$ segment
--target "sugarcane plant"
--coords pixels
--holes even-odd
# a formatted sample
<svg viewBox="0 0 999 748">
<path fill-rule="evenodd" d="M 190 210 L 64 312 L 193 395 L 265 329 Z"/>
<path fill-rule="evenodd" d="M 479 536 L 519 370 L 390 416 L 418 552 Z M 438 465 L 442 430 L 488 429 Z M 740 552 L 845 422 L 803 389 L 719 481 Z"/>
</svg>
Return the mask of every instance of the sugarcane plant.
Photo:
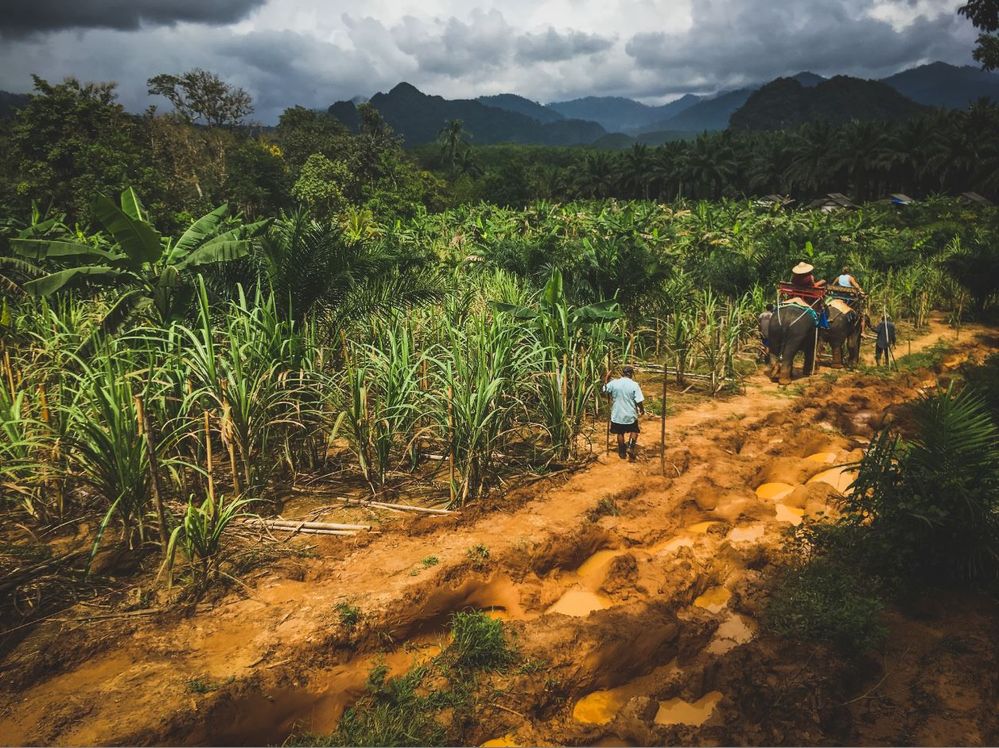
<svg viewBox="0 0 999 748">
<path fill-rule="evenodd" d="M 534 358 L 538 367 L 534 377 L 538 419 L 549 437 L 553 459 L 565 461 L 575 453 L 578 436 L 582 430 L 587 406 L 600 382 L 607 344 L 618 339 L 610 325 L 622 317 L 617 302 L 612 299 L 582 306 L 573 306 L 567 301 L 561 271 L 554 270 L 540 295 L 536 308 L 494 301 L 494 309 L 528 324 L 534 335 Z"/>
</svg>

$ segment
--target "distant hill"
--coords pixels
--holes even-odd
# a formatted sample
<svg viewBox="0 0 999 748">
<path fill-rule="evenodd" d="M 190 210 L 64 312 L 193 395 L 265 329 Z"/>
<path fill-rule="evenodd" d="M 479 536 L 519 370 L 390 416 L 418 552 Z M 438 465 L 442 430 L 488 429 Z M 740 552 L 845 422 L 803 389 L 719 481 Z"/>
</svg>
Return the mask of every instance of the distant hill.
<svg viewBox="0 0 999 748">
<path fill-rule="evenodd" d="M 15 112 L 27 104 L 30 99 L 29 94 L 21 94 L 4 91 L 0 91 L 0 119 L 12 117 Z"/>
<path fill-rule="evenodd" d="M 696 132 L 709 131 L 717 131 L 727 129 L 731 115 L 748 100 L 754 89 L 746 88 L 723 93 L 713 98 L 701 100 L 692 106 L 672 117 L 655 123 L 646 128 L 646 132 L 663 131 Z"/>
<path fill-rule="evenodd" d="M 436 139 L 441 128 L 450 120 L 461 120 L 474 144 L 511 143 L 554 145 L 589 144 L 607 133 L 598 123 L 571 119 L 562 119 L 545 123 L 521 113 L 487 105 L 477 100 L 448 100 L 441 97 L 424 94 L 409 83 L 400 83 L 387 93 L 377 93 L 368 102 L 377 109 L 388 124 L 403 138 L 406 145 L 414 146 L 430 142 Z M 359 126 L 359 117 L 355 105 L 348 101 L 340 101 L 331 106 L 327 111 L 355 131 Z"/>
<path fill-rule="evenodd" d="M 515 94 L 498 94 L 500 95 L 482 96 L 477 97 L 476 101 L 489 106 L 525 115 L 543 123 L 553 122 L 564 119 L 563 115 L 557 111 L 539 103 Z"/>
<path fill-rule="evenodd" d="M 796 127 L 807 122 L 820 121 L 841 124 L 854 120 L 881 121 L 896 121 L 909 118 L 925 111 L 925 107 L 912 101 L 884 83 L 843 76 L 836 76 L 808 88 L 793 78 L 778 78 L 753 93 L 742 107 L 732 114 L 730 122 L 732 129 L 747 130 L 778 130 Z"/>
<path fill-rule="evenodd" d="M 809 87 L 813 87 L 827 80 L 827 79 L 822 76 L 806 71 L 804 71 L 790 77 L 799 82 L 802 86 Z"/>
<path fill-rule="evenodd" d="M 988 98 L 995 102 L 999 102 L 999 74 L 987 72 L 971 66 L 958 67 L 941 62 L 935 62 L 898 73 L 881 81 L 915 102 L 929 106 L 941 107 L 953 109 L 964 109 L 979 98 Z"/>
<path fill-rule="evenodd" d="M 700 102 L 700 97 L 688 93 L 679 99 L 661 106 L 650 106 L 624 97 L 586 97 L 578 99 L 550 103 L 547 107 L 565 116 L 597 122 L 609 132 L 638 132 L 657 122 L 667 119 Z"/>
</svg>

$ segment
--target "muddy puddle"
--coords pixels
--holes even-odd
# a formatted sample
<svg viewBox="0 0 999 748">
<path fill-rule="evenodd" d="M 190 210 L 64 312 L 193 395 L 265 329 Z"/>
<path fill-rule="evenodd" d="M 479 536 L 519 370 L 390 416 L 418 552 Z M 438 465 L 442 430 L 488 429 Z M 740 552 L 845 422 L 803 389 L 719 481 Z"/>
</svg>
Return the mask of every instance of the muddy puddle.
<svg viewBox="0 0 999 748">
<path fill-rule="evenodd" d="M 558 601 L 548 608 L 547 613 L 559 613 L 570 616 L 579 617 L 585 617 L 594 611 L 609 608 L 614 604 L 608 597 L 578 585 L 572 587 L 561 596 Z"/>
<path fill-rule="evenodd" d="M 765 500 L 779 501 L 793 492 L 794 486 L 786 483 L 778 482 L 771 482 L 763 484 L 756 489 L 756 493 L 759 498 Z"/>
<path fill-rule="evenodd" d="M 756 636 L 756 624 L 750 619 L 738 613 L 730 613 L 719 626 L 705 652 L 715 655 L 723 655 L 740 645 L 749 642 Z"/>
<path fill-rule="evenodd" d="M 764 537 L 765 528 L 763 524 L 754 524 L 752 525 L 737 527 L 730 530 L 726 537 L 728 541 L 736 544 L 757 542 Z"/>
<path fill-rule="evenodd" d="M 820 483 L 825 483 L 831 486 L 842 494 L 847 493 L 849 488 L 857 476 L 856 472 L 844 467 L 835 467 L 821 472 L 811 478 L 806 482 L 809 484 Z"/>
<path fill-rule="evenodd" d="M 655 723 L 661 725 L 675 725 L 702 726 L 714 713 L 717 705 L 723 697 L 722 693 L 713 691 L 706 694 L 695 702 L 691 703 L 679 698 L 675 698 L 661 701 L 654 719 Z"/>
<path fill-rule="evenodd" d="M 731 591 L 722 586 L 717 586 L 709 589 L 699 596 L 694 601 L 694 605 L 704 609 L 711 613 L 718 613 L 726 607 L 732 595 Z"/>
<path fill-rule="evenodd" d="M 805 513 L 804 509 L 783 504 L 777 504 L 775 508 L 776 512 L 776 521 L 788 523 L 796 526 L 801 524 Z"/>
<path fill-rule="evenodd" d="M 616 688 L 597 690 L 578 700 L 574 706 L 572 714 L 574 720 L 581 723 L 602 725 L 611 723 L 622 708 L 634 697 L 646 695 L 662 680 L 683 673 L 674 660 L 673 661 L 655 669 L 646 675 L 632 680 Z"/>
</svg>

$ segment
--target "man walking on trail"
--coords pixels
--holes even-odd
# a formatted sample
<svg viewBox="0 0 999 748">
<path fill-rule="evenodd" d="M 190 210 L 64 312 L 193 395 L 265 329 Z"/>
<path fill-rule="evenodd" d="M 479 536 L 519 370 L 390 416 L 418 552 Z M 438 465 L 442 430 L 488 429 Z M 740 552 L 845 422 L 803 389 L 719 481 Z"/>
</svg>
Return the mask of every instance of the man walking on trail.
<svg viewBox="0 0 999 748">
<path fill-rule="evenodd" d="M 890 366 L 891 360 L 891 356 L 890 349 L 896 345 L 896 331 L 895 326 L 886 314 L 882 318 L 877 326 L 876 331 L 877 336 L 875 349 L 876 365 L 880 366 L 881 358 L 883 354 L 885 358 L 885 367 Z"/>
<path fill-rule="evenodd" d="M 626 365 L 622 370 L 622 377 L 607 381 L 603 387 L 603 392 L 612 398 L 610 432 L 617 435 L 618 456 L 622 459 L 630 458 L 631 462 L 635 460 L 638 435 L 640 431 L 638 417 L 645 414 L 643 405 L 644 397 L 640 387 L 633 378 L 634 368 Z M 625 443 L 625 434 L 629 435 L 628 444 Z"/>
</svg>

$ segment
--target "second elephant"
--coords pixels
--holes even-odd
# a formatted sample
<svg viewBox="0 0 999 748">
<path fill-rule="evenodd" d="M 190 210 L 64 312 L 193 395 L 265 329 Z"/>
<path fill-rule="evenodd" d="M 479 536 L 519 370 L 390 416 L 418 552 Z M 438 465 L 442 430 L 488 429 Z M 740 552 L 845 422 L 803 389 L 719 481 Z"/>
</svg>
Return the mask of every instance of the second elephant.
<svg viewBox="0 0 999 748">
<path fill-rule="evenodd" d="M 804 353 L 804 375 L 809 375 L 814 371 L 817 340 L 818 315 L 813 309 L 802 304 L 788 303 L 779 306 L 771 318 L 769 325 L 768 343 L 770 350 L 770 360 L 769 377 L 781 384 L 787 384 L 791 382 L 794 357 L 800 352 Z"/>
</svg>

